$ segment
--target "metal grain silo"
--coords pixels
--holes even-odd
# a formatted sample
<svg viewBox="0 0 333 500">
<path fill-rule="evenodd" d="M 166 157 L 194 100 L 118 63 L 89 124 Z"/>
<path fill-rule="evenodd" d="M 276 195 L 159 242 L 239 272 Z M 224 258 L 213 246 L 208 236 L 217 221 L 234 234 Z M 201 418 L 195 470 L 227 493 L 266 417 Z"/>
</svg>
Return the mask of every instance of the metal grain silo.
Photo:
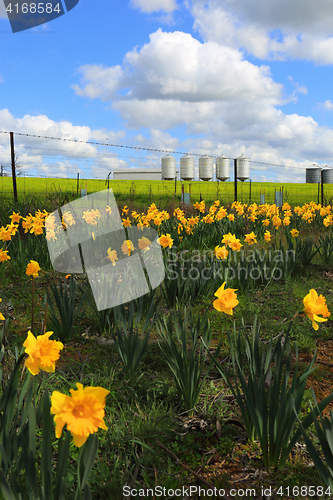
<svg viewBox="0 0 333 500">
<path fill-rule="evenodd" d="M 199 178 L 204 181 L 208 181 L 212 179 L 213 177 L 213 161 L 212 157 L 208 156 L 203 156 L 199 158 Z"/>
<path fill-rule="evenodd" d="M 176 160 L 173 156 L 169 155 L 167 155 L 161 159 L 161 166 L 162 180 L 174 180 L 176 176 Z"/>
<path fill-rule="evenodd" d="M 240 156 L 236 158 L 237 175 L 237 179 L 241 180 L 239 181 L 244 181 L 250 177 L 250 169 L 249 158 L 248 158 L 243 154 L 240 155 Z"/>
<path fill-rule="evenodd" d="M 180 160 L 180 176 L 182 180 L 193 180 L 194 178 L 195 167 L 194 158 L 186 154 Z"/>
<path fill-rule="evenodd" d="M 328 167 L 326 164 L 323 170 L 323 183 L 328 184 L 332 184 L 333 182 L 333 169 Z"/>
<path fill-rule="evenodd" d="M 224 155 L 219 156 L 221 157 L 216 158 L 216 178 L 219 180 L 223 181 L 227 180 L 230 176 L 230 158 L 229 158 Z"/>
<path fill-rule="evenodd" d="M 317 183 L 321 182 L 321 169 L 318 165 L 314 164 L 312 165 L 314 166 L 306 168 L 306 183 Z"/>
</svg>

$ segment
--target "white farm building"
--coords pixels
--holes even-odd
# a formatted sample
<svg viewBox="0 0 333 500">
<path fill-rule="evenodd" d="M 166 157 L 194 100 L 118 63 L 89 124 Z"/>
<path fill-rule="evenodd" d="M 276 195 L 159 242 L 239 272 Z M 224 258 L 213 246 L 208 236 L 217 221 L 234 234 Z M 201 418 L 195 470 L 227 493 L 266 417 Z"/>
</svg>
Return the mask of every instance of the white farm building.
<svg viewBox="0 0 333 500">
<path fill-rule="evenodd" d="M 161 168 L 140 169 L 134 168 L 136 169 L 118 169 L 114 171 L 114 180 L 162 180 L 162 172 Z M 179 179 L 179 170 L 176 170 L 176 175 Z"/>
</svg>

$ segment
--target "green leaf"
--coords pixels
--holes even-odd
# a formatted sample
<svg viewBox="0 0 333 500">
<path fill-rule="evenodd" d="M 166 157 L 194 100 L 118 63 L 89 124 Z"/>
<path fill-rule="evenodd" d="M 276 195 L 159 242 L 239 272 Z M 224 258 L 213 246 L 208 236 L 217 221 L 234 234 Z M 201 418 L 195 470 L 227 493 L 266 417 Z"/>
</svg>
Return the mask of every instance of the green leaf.
<svg viewBox="0 0 333 500">
<path fill-rule="evenodd" d="M 58 442 L 58 449 L 57 468 L 55 486 L 55 499 L 58 500 L 63 497 L 64 499 L 64 481 L 63 479 L 65 475 L 67 467 L 69 451 L 71 438 L 71 434 L 67 429 L 65 432 L 66 438 L 61 437 Z"/>
<path fill-rule="evenodd" d="M 83 495 L 83 500 L 90 500 L 92 499 L 90 491 L 88 484 L 86 484 L 84 488 Z"/>
<path fill-rule="evenodd" d="M 41 460 L 41 470 L 42 492 L 44 496 L 45 500 L 53 500 L 52 475 L 52 436 L 54 431 L 53 426 L 53 417 L 50 411 L 50 400 L 49 395 L 47 390 L 45 390 L 42 400 L 43 401 L 42 416 L 43 436 Z"/>
<path fill-rule="evenodd" d="M 193 409 L 198 399 L 202 386 L 206 379 L 213 363 L 211 363 L 202 378 L 206 357 L 203 352 L 203 348 L 205 341 L 209 343 L 211 338 L 211 327 L 205 315 L 202 319 L 200 318 L 194 323 L 191 310 L 184 309 L 184 319 L 179 309 L 177 313 L 172 314 L 157 323 L 157 327 L 161 337 L 159 344 L 168 365 L 174 377 L 178 395 L 181 397 L 187 409 Z M 188 351 L 187 338 L 187 333 L 189 329 L 190 334 L 191 344 Z M 176 338 L 172 335 L 175 330 Z"/>
<path fill-rule="evenodd" d="M 29 449 L 32 453 L 33 457 L 35 457 L 36 445 L 36 418 L 34 406 L 31 404 L 29 408 L 29 419 L 28 423 L 29 427 Z"/>
<path fill-rule="evenodd" d="M 4 500 L 18 500 L 16 496 L 14 494 L 6 479 L 2 470 L 0 468 L 0 486 L 1 492 L 3 496 Z"/>
<path fill-rule="evenodd" d="M 75 500 L 81 499 L 81 493 L 85 486 L 90 474 L 97 454 L 98 446 L 98 435 L 90 435 L 87 441 L 82 447 L 80 451 L 78 463 L 78 484 L 75 497 Z"/>
<path fill-rule="evenodd" d="M 297 439 L 300 435 L 300 431 L 295 431 L 296 419 L 291 402 L 295 400 L 297 412 L 299 412 L 303 401 L 307 378 L 314 369 L 316 354 L 301 377 L 298 373 L 297 348 L 296 349 L 296 365 L 291 385 L 289 387 L 291 362 L 290 353 L 290 342 L 289 335 L 292 322 L 290 323 L 284 339 L 284 345 L 278 340 L 274 348 L 271 340 L 266 353 L 260 353 L 259 333 L 260 329 L 255 318 L 252 329 L 252 340 L 245 336 L 245 352 L 247 360 L 247 370 L 246 374 L 243 358 L 244 349 L 242 345 L 240 332 L 236 337 L 236 328 L 234 322 L 234 336 L 228 335 L 234 372 L 234 380 L 226 374 L 215 358 L 214 363 L 229 386 L 239 405 L 249 440 L 258 438 L 263 454 L 263 461 L 266 466 L 283 467 L 288 456 Z M 304 426 L 309 426 L 313 421 L 313 416 L 308 416 L 304 421 Z M 269 376 L 270 385 L 266 389 L 266 380 Z M 324 401 L 322 405 L 327 405 L 332 396 Z M 274 367 L 270 368 L 271 362 L 274 362 Z"/>
</svg>

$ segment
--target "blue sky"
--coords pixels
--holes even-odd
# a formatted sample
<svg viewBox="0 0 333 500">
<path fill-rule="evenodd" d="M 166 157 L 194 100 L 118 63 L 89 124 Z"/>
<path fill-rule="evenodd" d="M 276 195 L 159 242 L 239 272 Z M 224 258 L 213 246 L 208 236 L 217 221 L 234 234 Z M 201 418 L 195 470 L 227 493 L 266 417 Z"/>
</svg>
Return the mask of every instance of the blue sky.
<svg viewBox="0 0 333 500">
<path fill-rule="evenodd" d="M 322 0 L 319 10 L 313 0 L 282 0 L 264 3 L 260 0 L 134 0 L 89 2 L 81 0 L 74 9 L 49 23 L 18 33 L 12 33 L 3 0 L 0 1 L 0 130 L 28 134 L 193 153 L 217 157 L 223 153 L 233 159 L 242 153 L 251 159 L 251 180 L 305 182 L 305 168 L 315 163 L 333 165 L 333 105 L 332 74 L 333 52 L 333 2 Z M 15 148 L 22 171 L 28 175 L 75 176 L 105 178 L 110 170 L 127 167 L 159 167 L 164 153 L 33 138 L 15 135 Z M 0 164 L 10 162 L 9 135 L 0 133 Z M 255 162 L 289 165 L 287 170 Z M 182 155 L 176 153 L 177 166 Z"/>
</svg>

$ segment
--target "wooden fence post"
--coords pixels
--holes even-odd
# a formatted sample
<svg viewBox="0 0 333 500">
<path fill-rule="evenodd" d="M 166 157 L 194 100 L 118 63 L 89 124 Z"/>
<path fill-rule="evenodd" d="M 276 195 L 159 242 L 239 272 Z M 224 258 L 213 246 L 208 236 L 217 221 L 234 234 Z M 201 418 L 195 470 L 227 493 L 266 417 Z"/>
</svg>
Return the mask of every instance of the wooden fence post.
<svg viewBox="0 0 333 500">
<path fill-rule="evenodd" d="M 237 202 L 237 161 L 238 160 L 234 159 L 234 201 Z"/>
<path fill-rule="evenodd" d="M 16 181 L 15 162 L 14 143 L 14 141 L 13 132 L 10 132 L 10 138 L 11 156 L 12 176 L 13 183 L 13 187 L 14 199 L 16 203 L 17 201 L 17 190 Z"/>
</svg>

